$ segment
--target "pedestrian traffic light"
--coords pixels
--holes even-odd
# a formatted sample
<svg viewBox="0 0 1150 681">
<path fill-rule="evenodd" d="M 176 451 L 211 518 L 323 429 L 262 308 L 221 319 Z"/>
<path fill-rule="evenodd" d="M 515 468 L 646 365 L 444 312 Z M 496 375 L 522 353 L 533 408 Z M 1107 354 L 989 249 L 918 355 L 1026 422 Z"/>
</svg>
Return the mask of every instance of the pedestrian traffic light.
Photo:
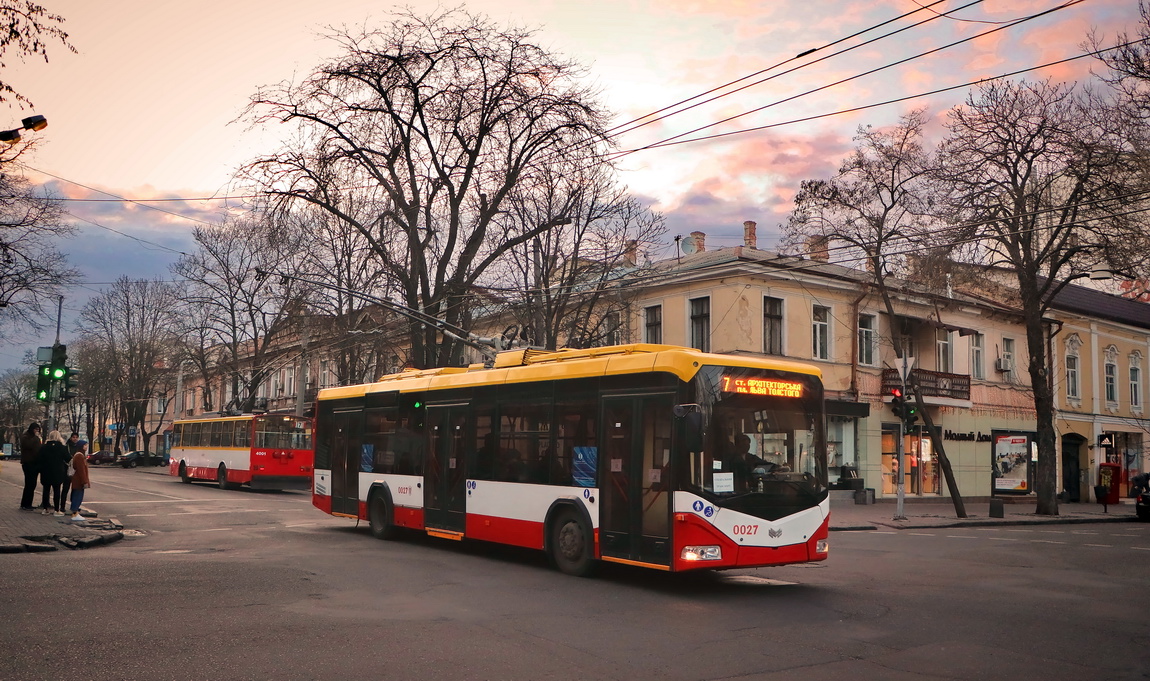
<svg viewBox="0 0 1150 681">
<path fill-rule="evenodd" d="M 892 388 L 890 404 L 893 414 L 901 421 L 905 420 L 907 405 L 906 400 L 900 388 Z"/>
<path fill-rule="evenodd" d="M 39 366 L 37 373 L 36 399 L 39 401 L 48 401 L 51 393 L 51 386 L 52 382 L 51 375 L 51 364 L 45 364 Z"/>
<path fill-rule="evenodd" d="M 64 387 L 59 399 L 61 401 L 72 399 L 78 396 L 78 387 L 80 370 L 70 367 L 66 369 L 66 374 L 64 378 Z"/>
</svg>

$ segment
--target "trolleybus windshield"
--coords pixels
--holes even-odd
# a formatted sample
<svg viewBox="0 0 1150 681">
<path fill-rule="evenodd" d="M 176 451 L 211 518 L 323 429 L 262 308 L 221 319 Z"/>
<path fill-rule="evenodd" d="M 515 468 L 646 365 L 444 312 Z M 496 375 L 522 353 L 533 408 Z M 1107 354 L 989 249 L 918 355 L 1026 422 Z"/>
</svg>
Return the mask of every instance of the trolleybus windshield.
<svg viewBox="0 0 1150 681">
<path fill-rule="evenodd" d="M 708 367 L 701 371 L 696 383 L 700 413 L 701 437 L 693 437 L 697 451 L 688 452 L 688 487 L 708 498 L 717 505 L 768 519 L 779 518 L 816 505 L 827 496 L 827 466 L 824 435 L 821 386 L 815 378 L 782 373 Z"/>
</svg>

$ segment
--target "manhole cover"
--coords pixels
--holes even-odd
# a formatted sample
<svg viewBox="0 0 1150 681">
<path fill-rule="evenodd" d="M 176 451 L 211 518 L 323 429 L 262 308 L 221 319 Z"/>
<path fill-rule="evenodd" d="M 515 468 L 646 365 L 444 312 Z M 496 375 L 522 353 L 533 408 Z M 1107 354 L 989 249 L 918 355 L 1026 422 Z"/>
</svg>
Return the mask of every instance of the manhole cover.
<svg viewBox="0 0 1150 681">
<path fill-rule="evenodd" d="M 122 530 L 122 534 L 125 538 L 146 536 L 145 532 L 139 530 L 129 529 Z"/>
</svg>

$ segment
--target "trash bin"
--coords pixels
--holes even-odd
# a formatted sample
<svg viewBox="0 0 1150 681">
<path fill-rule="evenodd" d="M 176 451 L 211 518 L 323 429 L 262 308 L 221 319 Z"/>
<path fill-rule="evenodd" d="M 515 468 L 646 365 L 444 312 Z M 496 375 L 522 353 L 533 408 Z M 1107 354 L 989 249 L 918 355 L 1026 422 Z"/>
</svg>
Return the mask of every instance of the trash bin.
<svg viewBox="0 0 1150 681">
<path fill-rule="evenodd" d="M 866 505 L 875 503 L 874 496 L 874 488 L 866 488 L 864 489 L 857 489 L 854 493 L 855 505 Z"/>
<path fill-rule="evenodd" d="M 1004 518 L 1004 503 L 1002 499 L 996 498 L 991 498 L 989 508 L 989 517 L 996 518 Z"/>
</svg>

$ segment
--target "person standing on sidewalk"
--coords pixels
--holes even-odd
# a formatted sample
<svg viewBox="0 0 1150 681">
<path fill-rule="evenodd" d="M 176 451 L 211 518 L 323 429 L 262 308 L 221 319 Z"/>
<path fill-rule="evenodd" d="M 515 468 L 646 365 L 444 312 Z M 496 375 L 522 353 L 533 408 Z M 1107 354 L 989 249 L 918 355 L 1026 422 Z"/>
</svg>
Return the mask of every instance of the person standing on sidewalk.
<svg viewBox="0 0 1150 681">
<path fill-rule="evenodd" d="M 64 501 L 61 494 L 61 487 L 65 479 L 69 460 L 68 448 L 60 431 L 53 430 L 48 435 L 39 452 L 39 460 L 41 467 L 41 476 L 44 489 L 42 503 L 45 514 L 63 515 Z"/>
<path fill-rule="evenodd" d="M 78 453 L 87 461 L 88 454 L 86 441 L 79 440 L 74 451 L 68 459 L 62 488 L 61 497 L 60 511 L 64 511 L 67 506 L 73 476 L 75 472 L 72 462 L 72 458 Z"/>
<path fill-rule="evenodd" d="M 32 422 L 21 439 L 21 463 L 24 475 L 24 487 L 21 499 L 21 510 L 29 511 L 33 510 L 34 497 L 40 470 L 38 460 L 39 450 L 42 444 L 41 435 L 41 427 L 38 423 Z"/>
<path fill-rule="evenodd" d="M 78 452 L 73 456 L 72 463 L 74 473 L 71 483 L 71 510 L 72 514 L 71 521 L 76 522 L 85 522 L 80 513 L 81 505 L 83 501 L 86 488 L 90 487 L 90 481 L 88 464 L 86 458 L 82 452 Z"/>
<path fill-rule="evenodd" d="M 68 450 L 69 460 L 79 448 L 79 444 L 80 442 L 78 433 L 73 432 L 70 436 L 66 443 Z"/>
</svg>

